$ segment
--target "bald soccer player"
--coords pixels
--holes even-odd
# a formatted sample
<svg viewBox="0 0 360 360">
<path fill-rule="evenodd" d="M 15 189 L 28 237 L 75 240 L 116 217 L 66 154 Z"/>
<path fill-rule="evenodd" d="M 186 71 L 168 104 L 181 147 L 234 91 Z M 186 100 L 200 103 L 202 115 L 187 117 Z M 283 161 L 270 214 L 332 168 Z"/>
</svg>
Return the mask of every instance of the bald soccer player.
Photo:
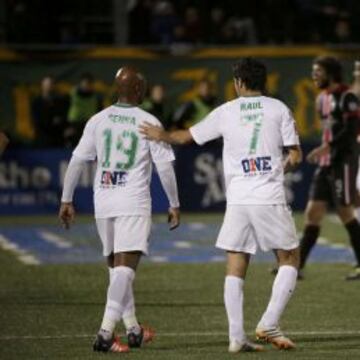
<svg viewBox="0 0 360 360">
<path fill-rule="evenodd" d="M 75 210 L 72 202 L 73 194 L 82 170 L 87 161 L 97 161 L 97 168 L 94 184 L 94 198 L 96 225 L 103 245 L 103 254 L 107 259 L 110 277 L 105 310 L 101 326 L 93 346 L 94 351 L 109 352 L 128 352 L 130 347 L 139 347 L 153 339 L 155 333 L 152 329 L 139 325 L 135 313 L 133 286 L 136 270 L 142 255 L 148 253 L 148 242 L 151 226 L 151 208 L 150 185 L 153 161 L 155 163 L 161 182 L 169 201 L 169 215 L 170 231 L 179 225 L 179 204 L 177 187 L 173 164 L 175 158 L 171 147 L 163 142 L 148 141 L 138 131 L 139 126 L 145 122 L 161 126 L 158 119 L 137 106 L 143 101 L 146 88 L 145 77 L 133 67 L 123 67 L 117 73 L 115 78 L 118 94 L 118 102 L 93 116 L 87 123 L 79 143 L 74 151 L 65 176 L 62 200 L 59 216 L 64 226 L 68 228 L 74 220 Z M 125 325 L 129 344 L 121 344 L 115 333 L 115 327 L 122 318 Z"/>
</svg>

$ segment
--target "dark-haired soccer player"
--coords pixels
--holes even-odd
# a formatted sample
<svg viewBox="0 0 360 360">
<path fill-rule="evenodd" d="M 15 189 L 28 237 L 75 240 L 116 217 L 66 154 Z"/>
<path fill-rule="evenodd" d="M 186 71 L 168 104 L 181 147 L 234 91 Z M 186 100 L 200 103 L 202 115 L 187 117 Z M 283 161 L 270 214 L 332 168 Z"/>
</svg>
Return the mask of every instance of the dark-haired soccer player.
<svg viewBox="0 0 360 360">
<path fill-rule="evenodd" d="M 244 281 L 251 254 L 255 253 L 258 247 L 266 251 L 275 250 L 279 263 L 279 270 L 274 282 L 270 302 L 256 329 L 257 337 L 272 343 L 279 349 L 292 349 L 295 345 L 291 340 L 284 336 L 279 327 L 279 320 L 295 288 L 297 276 L 298 258 L 298 242 L 292 217 L 286 203 L 284 187 L 284 168 L 298 164 L 301 160 L 301 152 L 294 120 L 288 108 L 280 101 L 263 95 L 266 82 L 266 67 L 260 62 L 251 58 L 247 58 L 234 65 L 234 82 L 236 91 L 239 97 L 220 106 L 214 110 L 201 121 L 189 129 L 167 132 L 158 127 L 148 124 L 141 128 L 144 135 L 156 141 L 163 141 L 173 144 L 185 144 L 194 141 L 200 145 L 217 138 L 224 137 L 223 160 L 226 186 L 227 208 L 223 223 L 216 246 L 227 251 L 227 275 L 225 279 L 224 296 L 229 325 L 229 352 L 252 351 L 261 351 L 263 348 L 248 341 L 243 328 L 243 291 Z M 283 164 L 283 148 L 287 148 L 289 153 Z"/>
<path fill-rule="evenodd" d="M 309 198 L 305 213 L 305 227 L 301 241 L 301 254 L 300 269 L 304 268 L 307 258 L 319 235 L 321 223 L 329 203 L 335 205 L 336 211 L 347 231 L 357 260 L 357 268 L 345 278 L 349 280 L 360 279 L 360 227 L 354 215 L 355 181 L 358 163 L 357 156 L 357 130 L 359 118 L 359 102 L 357 98 L 342 81 L 342 65 L 335 57 L 323 56 L 314 60 L 312 70 L 312 77 L 316 87 L 322 90 L 316 101 L 316 105 L 322 121 L 323 132 L 321 145 L 310 152 L 306 159 L 310 162 L 318 164 L 310 189 Z"/>
<path fill-rule="evenodd" d="M 148 252 L 148 242 L 151 226 L 151 208 L 150 185 L 153 161 L 156 166 L 161 182 L 169 200 L 170 206 L 169 210 L 170 230 L 179 225 L 179 205 L 176 181 L 173 165 L 174 154 L 169 144 L 150 142 L 140 135 L 138 127 L 144 120 L 160 126 L 159 120 L 137 106 L 143 102 L 146 86 L 145 77 L 133 67 L 123 67 L 117 73 L 115 78 L 118 95 L 118 102 L 93 116 L 87 123 L 79 143 L 74 151 L 65 176 L 62 200 L 59 216 L 66 228 L 72 223 L 75 213 L 72 201 L 74 191 L 83 167 L 86 161 L 97 161 L 97 168 L 94 184 L 94 198 L 96 225 L 103 245 L 103 254 L 108 260 L 110 278 L 105 309 L 101 326 L 93 346 L 94 351 L 125 353 L 129 347 L 140 347 L 143 343 L 151 341 L 154 336 L 153 331 L 139 324 L 136 317 L 133 290 L 133 284 L 136 270 L 142 256 Z M 114 334 L 116 325 L 122 319 L 126 328 L 128 337 L 128 345 L 122 344 Z"/>
</svg>

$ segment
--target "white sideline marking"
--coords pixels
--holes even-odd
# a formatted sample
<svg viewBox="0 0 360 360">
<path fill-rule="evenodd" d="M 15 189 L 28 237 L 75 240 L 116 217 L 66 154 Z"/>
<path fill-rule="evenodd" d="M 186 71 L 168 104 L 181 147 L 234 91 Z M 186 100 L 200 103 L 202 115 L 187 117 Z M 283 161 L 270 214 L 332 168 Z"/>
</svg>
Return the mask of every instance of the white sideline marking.
<svg viewBox="0 0 360 360">
<path fill-rule="evenodd" d="M 183 249 L 187 249 L 192 248 L 192 244 L 190 242 L 184 241 L 177 241 L 174 243 L 174 247 L 176 248 Z"/>
<path fill-rule="evenodd" d="M 225 261 L 226 257 L 223 255 L 216 255 L 210 258 L 211 263 L 212 262 L 221 262 Z"/>
<path fill-rule="evenodd" d="M 206 228 L 206 224 L 201 222 L 192 222 L 190 223 L 189 224 L 189 228 L 192 230 L 201 230 L 205 228 Z"/>
<path fill-rule="evenodd" d="M 4 236 L 0 234 L 0 248 L 1 248 L 12 253 L 16 256 L 19 261 L 27 265 L 39 265 L 40 261 L 34 256 L 23 249 L 20 248 L 17 244 L 12 242 L 7 238 Z"/>
<path fill-rule="evenodd" d="M 149 258 L 152 262 L 159 263 L 164 263 L 169 261 L 169 259 L 167 257 L 163 256 L 150 256 Z"/>
<path fill-rule="evenodd" d="M 323 237 L 319 237 L 317 242 L 319 243 L 317 244 L 325 245 L 329 245 L 330 243 L 328 239 Z"/>
<path fill-rule="evenodd" d="M 340 243 L 331 243 L 327 238 L 323 237 L 319 237 L 318 240 L 318 244 L 325 245 L 333 249 L 348 249 L 349 247 L 348 245 Z"/>
<path fill-rule="evenodd" d="M 41 335 L 37 336 L 31 335 L 16 336 L 18 335 L 4 336 L 0 336 L 0 341 L 17 340 L 49 340 L 56 339 L 87 338 L 91 338 L 95 337 L 95 334 L 61 334 L 57 335 Z M 286 332 L 287 335 L 292 336 L 345 336 L 360 335 L 360 330 L 341 330 L 337 331 L 290 331 Z M 229 335 L 225 332 L 170 332 L 168 333 L 157 333 L 156 335 L 159 337 L 173 337 L 210 336 L 225 336 Z M 247 334 L 250 336 L 253 334 Z"/>
<path fill-rule="evenodd" d="M 44 230 L 43 230 L 39 232 L 39 233 L 42 239 L 54 245 L 59 248 L 64 249 L 70 248 L 73 247 L 72 243 L 71 243 L 65 239 L 58 235 L 54 233 Z"/>
</svg>

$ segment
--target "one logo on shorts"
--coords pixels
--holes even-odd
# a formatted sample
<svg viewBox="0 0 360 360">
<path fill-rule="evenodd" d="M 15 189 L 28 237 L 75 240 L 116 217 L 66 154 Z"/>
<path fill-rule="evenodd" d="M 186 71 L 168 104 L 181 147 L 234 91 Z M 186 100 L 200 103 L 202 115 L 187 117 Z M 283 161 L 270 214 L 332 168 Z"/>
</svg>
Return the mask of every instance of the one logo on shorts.
<svg viewBox="0 0 360 360">
<path fill-rule="evenodd" d="M 272 168 L 271 160 L 271 156 L 265 156 L 261 157 L 258 157 L 246 159 L 243 159 L 241 162 L 242 168 L 245 175 L 248 176 L 267 174 L 267 173 L 271 172 Z"/>
<path fill-rule="evenodd" d="M 123 186 L 125 185 L 127 181 L 127 177 L 128 173 L 124 171 L 105 171 L 105 169 L 102 173 L 101 178 L 101 185 L 104 187 L 119 186 Z"/>
</svg>

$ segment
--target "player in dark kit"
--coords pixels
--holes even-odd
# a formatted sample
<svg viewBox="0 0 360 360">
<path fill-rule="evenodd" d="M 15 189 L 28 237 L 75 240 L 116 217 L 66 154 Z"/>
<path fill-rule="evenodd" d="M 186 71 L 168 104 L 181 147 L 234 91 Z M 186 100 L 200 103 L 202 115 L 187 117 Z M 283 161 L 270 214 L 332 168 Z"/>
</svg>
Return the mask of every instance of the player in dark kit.
<svg viewBox="0 0 360 360">
<path fill-rule="evenodd" d="M 318 164 L 312 183 L 305 213 L 305 227 L 301 241 L 300 250 L 301 254 L 300 261 L 300 269 L 304 268 L 307 259 L 319 235 L 321 222 L 326 212 L 328 203 L 334 205 L 337 213 L 349 234 L 351 244 L 354 251 L 357 263 L 356 269 L 345 278 L 349 280 L 360 280 L 360 227 L 354 215 L 355 181 L 358 166 L 357 155 L 357 130 L 359 119 L 359 101 L 355 95 L 349 91 L 348 87 L 342 83 L 342 68 L 340 62 L 332 57 L 318 57 L 313 61 L 312 77 L 316 87 L 322 90 L 317 99 L 316 106 L 321 118 L 323 130 L 322 144 L 310 152 L 306 159 L 310 162 Z"/>
</svg>

